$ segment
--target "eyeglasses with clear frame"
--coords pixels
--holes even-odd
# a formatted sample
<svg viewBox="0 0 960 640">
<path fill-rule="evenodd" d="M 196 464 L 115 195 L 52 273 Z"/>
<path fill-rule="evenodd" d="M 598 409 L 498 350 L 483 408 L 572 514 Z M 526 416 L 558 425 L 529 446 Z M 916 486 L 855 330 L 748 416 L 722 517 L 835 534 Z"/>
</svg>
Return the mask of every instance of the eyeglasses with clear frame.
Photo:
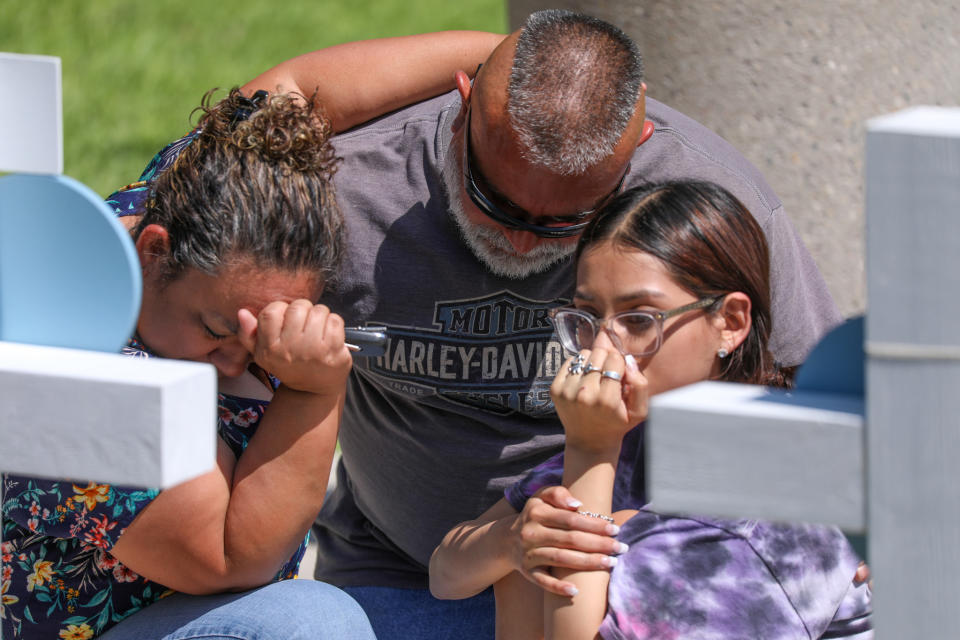
<svg viewBox="0 0 960 640">
<path fill-rule="evenodd" d="M 723 298 L 723 296 L 708 297 L 668 311 L 623 311 L 605 319 L 601 319 L 588 312 L 571 307 L 563 307 L 551 309 L 549 315 L 555 326 L 563 347 L 569 352 L 575 353 L 592 347 L 601 330 L 606 331 L 611 341 L 621 354 L 639 357 L 652 355 L 658 351 L 663 341 L 663 325 L 665 320 L 689 311 L 706 308 Z"/>
<path fill-rule="evenodd" d="M 620 191 L 630 167 L 624 172 L 615 188 L 592 209 L 564 216 L 535 217 L 511 203 L 505 205 L 519 212 L 515 215 L 507 212 L 491 200 L 480 188 L 472 168 L 472 155 L 470 151 L 472 108 L 468 107 L 468 113 L 465 136 L 464 182 L 465 190 L 473 203 L 478 209 L 499 224 L 510 229 L 528 232 L 543 238 L 565 238 L 577 235 L 586 227 L 597 212 L 616 194 Z M 546 225 L 532 223 L 523 218 L 531 218 L 550 223 Z M 486 183 L 485 179 L 478 173 L 480 180 Z"/>
</svg>

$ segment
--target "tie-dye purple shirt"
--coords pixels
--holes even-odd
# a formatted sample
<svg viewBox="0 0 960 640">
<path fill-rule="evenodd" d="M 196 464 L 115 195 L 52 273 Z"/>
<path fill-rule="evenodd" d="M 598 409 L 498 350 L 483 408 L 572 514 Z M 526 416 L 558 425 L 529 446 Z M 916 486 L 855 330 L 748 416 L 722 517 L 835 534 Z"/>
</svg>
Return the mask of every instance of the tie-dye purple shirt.
<svg viewBox="0 0 960 640">
<path fill-rule="evenodd" d="M 607 612 L 599 633 L 605 639 L 710 640 L 849 638 L 860 640 L 872 639 L 870 591 L 867 585 L 853 582 L 859 560 L 842 533 L 834 527 L 799 524 L 778 524 L 753 520 L 726 520 L 710 517 L 661 515 L 644 506 L 642 474 L 634 474 L 642 465 L 642 426 L 631 431 L 624 439 L 614 490 L 614 509 L 641 509 L 621 529 L 618 539 L 631 546 L 611 573 Z M 563 454 L 542 463 L 504 494 L 518 512 L 528 498 L 541 488 L 560 484 L 562 477 Z"/>
</svg>

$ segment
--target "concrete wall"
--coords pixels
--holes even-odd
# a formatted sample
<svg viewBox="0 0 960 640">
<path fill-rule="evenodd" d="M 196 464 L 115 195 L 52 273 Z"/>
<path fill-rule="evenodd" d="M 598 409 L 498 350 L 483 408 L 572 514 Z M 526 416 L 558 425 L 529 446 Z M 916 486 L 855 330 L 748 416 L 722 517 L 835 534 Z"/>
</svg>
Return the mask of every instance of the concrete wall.
<svg viewBox="0 0 960 640">
<path fill-rule="evenodd" d="M 847 316 L 865 309 L 863 193 L 864 120 L 912 105 L 960 105 L 960 5 L 954 1 L 830 0 L 593 0 L 509 0 L 510 25 L 517 26 L 531 11 L 551 7 L 582 11 L 615 23 L 637 39 L 645 58 L 649 95 L 695 118 L 729 140 L 762 170 L 782 200 L 824 275 L 842 312 Z"/>
</svg>

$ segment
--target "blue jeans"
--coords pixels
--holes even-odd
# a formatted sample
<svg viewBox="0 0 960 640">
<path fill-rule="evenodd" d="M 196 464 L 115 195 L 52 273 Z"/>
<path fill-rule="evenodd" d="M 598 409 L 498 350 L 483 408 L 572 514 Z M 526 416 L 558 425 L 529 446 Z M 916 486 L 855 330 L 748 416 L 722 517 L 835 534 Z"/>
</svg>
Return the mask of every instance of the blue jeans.
<svg viewBox="0 0 960 640">
<path fill-rule="evenodd" d="M 379 640 L 492 640 L 495 635 L 495 604 L 492 587 L 474 597 L 462 600 L 438 600 L 431 595 L 428 589 L 410 589 L 370 586 L 344 587 L 345 591 L 357 601 L 366 613 Z"/>
<path fill-rule="evenodd" d="M 245 592 L 203 596 L 194 596 L 178 593 L 163 599 L 134 614 L 102 635 L 98 640 L 329 640 L 341 639 L 376 640 L 370 624 L 359 605 L 340 589 L 324 583 L 307 580 L 286 580 Z"/>
</svg>

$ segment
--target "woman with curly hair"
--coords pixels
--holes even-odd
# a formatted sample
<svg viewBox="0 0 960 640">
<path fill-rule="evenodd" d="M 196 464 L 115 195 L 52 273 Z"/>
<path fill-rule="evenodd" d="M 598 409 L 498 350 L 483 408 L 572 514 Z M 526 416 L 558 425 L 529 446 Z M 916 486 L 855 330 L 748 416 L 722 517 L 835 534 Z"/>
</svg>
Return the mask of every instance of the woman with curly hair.
<svg viewBox="0 0 960 640">
<path fill-rule="evenodd" d="M 324 499 L 351 359 L 341 318 L 316 301 L 337 267 L 344 229 L 330 180 L 338 164 L 329 136 L 368 118 L 452 87 L 455 69 L 480 63 L 502 36 L 450 32 L 333 47 L 285 63 L 260 78 L 275 90 L 247 95 L 237 88 L 215 105 L 206 95 L 196 131 L 179 143 L 178 154 L 160 155 L 139 183 L 109 198 L 131 232 L 143 272 L 143 301 L 135 332 L 125 351 L 133 356 L 174 358 L 211 363 L 220 379 L 217 461 L 215 470 L 164 491 L 99 483 L 3 476 L 3 637 L 84 640 L 91 638 L 373 638 L 363 610 L 342 591 L 317 581 L 293 580 L 305 548 L 305 536 Z M 300 77 L 325 78 L 322 86 L 303 86 Z"/>
</svg>

